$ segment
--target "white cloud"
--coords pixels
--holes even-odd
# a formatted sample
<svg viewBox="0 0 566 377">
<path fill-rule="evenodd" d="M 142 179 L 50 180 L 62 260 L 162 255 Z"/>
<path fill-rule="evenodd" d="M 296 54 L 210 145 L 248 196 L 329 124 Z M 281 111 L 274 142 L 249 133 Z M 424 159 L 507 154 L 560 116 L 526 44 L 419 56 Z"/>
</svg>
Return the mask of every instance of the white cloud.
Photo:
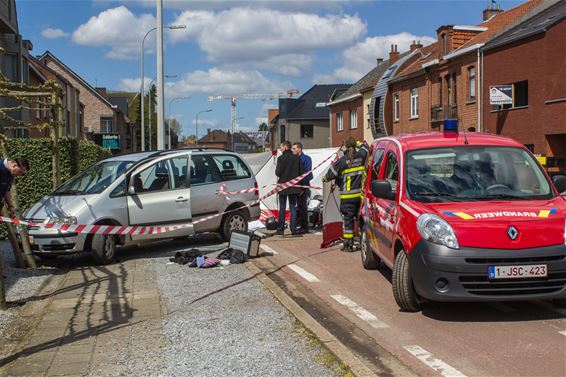
<svg viewBox="0 0 566 377">
<path fill-rule="evenodd" d="M 356 82 L 371 70 L 376 64 L 376 58 L 388 59 L 391 44 L 398 44 L 398 52 L 403 52 L 408 50 L 411 43 L 415 40 L 419 40 L 425 46 L 435 41 L 437 39 L 427 36 L 416 36 L 406 32 L 398 34 L 372 37 L 368 37 L 364 40 L 345 50 L 342 54 L 343 66 L 335 69 L 333 73 L 329 75 L 316 75 L 313 82 L 320 83 Z"/>
<path fill-rule="evenodd" d="M 135 15 L 129 9 L 124 6 L 119 7 L 106 10 L 102 12 L 97 16 L 91 17 L 86 23 L 79 26 L 72 34 L 72 39 L 76 44 L 94 47 L 108 46 L 112 49 L 105 55 L 110 59 L 135 59 L 139 58 L 142 40 L 147 31 L 155 27 L 156 23 L 155 17 L 150 14 Z M 146 39 L 145 47 L 146 51 L 150 51 L 155 33 L 150 33 Z"/>
<path fill-rule="evenodd" d="M 119 90 L 134 92 L 138 92 L 141 88 L 141 81 L 139 77 L 137 78 L 121 78 L 117 86 Z M 144 89 L 147 91 L 149 88 L 149 84 L 151 83 L 152 79 L 148 77 L 144 77 Z"/>
<path fill-rule="evenodd" d="M 202 93 L 215 96 L 220 95 L 235 95 L 241 93 L 277 93 L 285 91 L 293 86 L 289 83 L 280 83 L 269 80 L 257 70 L 232 70 L 213 67 L 206 71 L 199 70 L 188 73 L 179 81 L 172 83 L 167 83 L 167 92 L 169 97 L 183 95 L 198 93 Z"/>
<path fill-rule="evenodd" d="M 61 38 L 69 36 L 69 33 L 66 32 L 59 28 L 51 28 L 49 27 L 41 31 L 41 35 L 46 38 L 49 39 L 54 39 Z"/>
<path fill-rule="evenodd" d="M 308 55 L 316 51 L 343 48 L 354 43 L 366 32 L 366 25 L 358 16 L 344 15 L 328 15 L 322 16 L 315 14 L 285 12 L 259 8 L 246 8 L 238 7 L 216 13 L 208 11 L 186 11 L 181 13 L 172 24 L 189 24 L 189 33 L 169 33 L 169 37 L 172 42 L 191 41 L 196 40 L 202 50 L 206 53 L 209 60 L 227 62 L 273 61 L 281 64 L 285 57 L 299 57 L 299 63 L 287 62 L 280 67 L 275 63 L 270 65 L 271 69 L 293 76 L 299 74 L 299 68 L 310 62 Z"/>
</svg>

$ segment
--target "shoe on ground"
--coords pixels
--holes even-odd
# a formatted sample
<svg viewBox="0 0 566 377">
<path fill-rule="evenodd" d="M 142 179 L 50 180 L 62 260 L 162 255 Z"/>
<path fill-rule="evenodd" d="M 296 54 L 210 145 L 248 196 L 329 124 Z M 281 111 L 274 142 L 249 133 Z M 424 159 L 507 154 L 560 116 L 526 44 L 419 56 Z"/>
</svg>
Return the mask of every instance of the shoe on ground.
<svg viewBox="0 0 566 377">
<path fill-rule="evenodd" d="M 282 236 L 284 235 L 284 231 L 276 231 L 275 235 L 278 236 Z"/>
</svg>

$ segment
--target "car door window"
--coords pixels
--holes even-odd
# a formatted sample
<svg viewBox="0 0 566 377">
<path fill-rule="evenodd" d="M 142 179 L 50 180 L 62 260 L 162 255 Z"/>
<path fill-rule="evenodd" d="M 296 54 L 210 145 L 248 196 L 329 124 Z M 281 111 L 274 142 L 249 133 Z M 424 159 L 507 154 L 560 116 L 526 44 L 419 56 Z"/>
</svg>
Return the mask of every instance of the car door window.
<svg viewBox="0 0 566 377">
<path fill-rule="evenodd" d="M 397 156 L 394 152 L 390 151 L 387 155 L 387 159 L 386 161 L 384 175 L 384 179 L 388 180 L 391 184 L 393 191 L 397 192 L 398 183 L 399 177 L 399 169 Z"/>
<path fill-rule="evenodd" d="M 379 173 L 385 153 L 385 150 L 382 148 L 378 148 L 375 152 L 374 156 L 371 162 L 371 180 L 373 181 L 379 179 Z"/>
<path fill-rule="evenodd" d="M 212 158 L 215 164 L 218 169 L 223 181 L 250 178 L 251 174 L 249 170 L 243 161 L 239 157 L 232 155 L 213 155 Z"/>
<path fill-rule="evenodd" d="M 211 161 L 204 155 L 200 155 L 192 154 L 190 162 L 190 184 L 191 186 L 208 184 L 213 183 L 218 181 L 214 173 Z"/>
<path fill-rule="evenodd" d="M 184 156 L 185 157 L 178 157 L 170 159 L 171 171 L 172 169 L 173 187 L 174 189 L 189 188 L 189 181 L 187 173 L 188 171 L 188 157 Z"/>
<path fill-rule="evenodd" d="M 171 186 L 170 184 L 171 178 L 170 166 L 167 160 L 165 160 L 152 165 L 138 174 L 134 175 L 133 179 L 133 183 L 136 193 L 143 193 L 167 190 L 169 190 Z"/>
</svg>

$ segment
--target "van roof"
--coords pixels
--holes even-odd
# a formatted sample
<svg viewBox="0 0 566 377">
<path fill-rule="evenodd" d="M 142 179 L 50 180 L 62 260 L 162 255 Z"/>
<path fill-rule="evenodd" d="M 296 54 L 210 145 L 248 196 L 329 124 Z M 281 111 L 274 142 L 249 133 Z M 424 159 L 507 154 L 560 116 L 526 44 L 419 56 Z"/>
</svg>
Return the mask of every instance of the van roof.
<svg viewBox="0 0 566 377">
<path fill-rule="evenodd" d="M 481 132 L 421 132 L 412 134 L 403 134 L 376 139 L 372 144 L 374 146 L 381 140 L 394 139 L 398 140 L 404 151 L 409 150 L 441 147 L 462 146 L 466 145 L 471 146 L 497 146 L 524 147 L 522 144 L 510 138 Z"/>
</svg>

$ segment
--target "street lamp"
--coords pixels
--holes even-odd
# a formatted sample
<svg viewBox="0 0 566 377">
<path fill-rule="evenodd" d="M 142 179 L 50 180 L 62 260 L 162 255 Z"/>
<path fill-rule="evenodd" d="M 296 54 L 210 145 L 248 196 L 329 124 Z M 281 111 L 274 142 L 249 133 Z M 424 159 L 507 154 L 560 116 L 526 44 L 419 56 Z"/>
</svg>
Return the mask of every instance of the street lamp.
<svg viewBox="0 0 566 377">
<path fill-rule="evenodd" d="M 171 126 L 170 128 L 171 120 L 171 104 L 176 100 L 187 100 L 191 97 L 189 96 L 185 96 L 187 97 L 178 97 L 172 98 L 169 102 L 168 115 L 169 113 L 168 122 L 168 137 L 169 149 L 171 149 Z"/>
<path fill-rule="evenodd" d="M 151 89 L 153 83 L 157 78 L 158 77 L 154 78 L 153 78 L 149 85 L 149 105 L 148 103 L 149 109 L 148 108 L 149 116 L 149 149 L 151 152 L 152 148 L 152 113 L 151 106 L 152 102 Z M 174 78 L 179 77 L 176 75 L 165 75 L 165 78 Z"/>
<path fill-rule="evenodd" d="M 211 109 L 206 109 L 208 110 L 204 110 L 197 112 L 196 117 L 196 123 L 195 121 L 196 127 L 196 146 L 198 146 L 198 118 L 201 113 L 205 113 L 210 112 L 213 110 Z"/>
<path fill-rule="evenodd" d="M 231 146 L 232 152 L 235 152 L 234 147 L 234 141 L 236 125 L 236 121 L 244 118 L 242 115 L 241 117 L 235 118 L 233 123 L 232 136 Z"/>
<path fill-rule="evenodd" d="M 149 34 L 153 31 L 157 29 L 157 27 L 155 27 L 147 31 L 142 40 L 141 45 L 141 87 L 140 91 L 141 95 L 141 145 L 142 151 L 145 151 L 145 124 L 144 101 L 145 103 L 144 94 L 145 90 L 144 89 L 144 44 L 145 40 Z M 171 30 L 178 29 L 184 29 L 188 26 L 184 25 L 171 25 L 163 27 Z"/>
</svg>

